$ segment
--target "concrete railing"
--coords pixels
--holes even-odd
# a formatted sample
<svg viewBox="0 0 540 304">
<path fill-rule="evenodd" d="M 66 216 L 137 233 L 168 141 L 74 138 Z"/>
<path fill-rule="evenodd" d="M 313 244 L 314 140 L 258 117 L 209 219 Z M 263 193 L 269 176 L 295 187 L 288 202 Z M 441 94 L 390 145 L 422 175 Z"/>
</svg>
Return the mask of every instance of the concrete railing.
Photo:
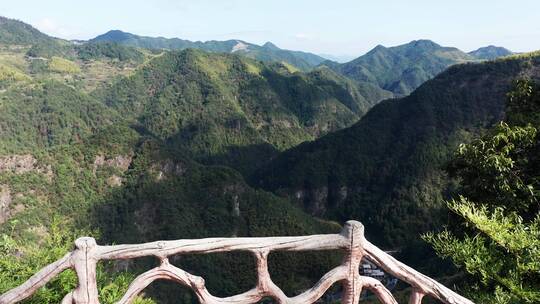
<svg viewBox="0 0 540 304">
<path fill-rule="evenodd" d="M 363 289 L 369 289 L 383 304 L 397 303 L 392 295 L 381 282 L 373 278 L 360 275 L 359 268 L 362 258 L 366 258 L 396 278 L 411 285 L 410 304 L 419 304 L 424 296 L 430 296 L 446 304 L 473 304 L 473 302 L 461 296 L 430 278 L 405 265 L 372 244 L 364 238 L 364 227 L 360 222 L 348 221 L 340 234 L 317 235 L 289 237 L 239 238 L 215 238 L 151 242 L 142 244 L 105 246 L 98 246 L 93 238 L 83 237 L 75 241 L 75 250 L 41 270 L 24 283 L 0 296 L 0 304 L 16 303 L 27 298 L 61 272 L 69 268 L 74 269 L 78 278 L 78 286 L 62 299 L 62 304 L 99 304 L 96 277 L 96 265 L 101 260 L 123 260 L 152 255 L 162 261 L 159 266 L 140 275 L 131 283 L 126 293 L 118 303 L 123 304 L 130 303 L 152 282 L 159 279 L 171 280 L 192 289 L 201 304 L 243 304 L 256 303 L 266 297 L 271 297 L 279 303 L 299 304 L 316 302 L 336 281 L 343 285 L 343 294 L 342 303 L 349 304 L 358 303 Z M 204 279 L 189 273 L 170 264 L 168 258 L 173 255 L 192 253 L 199 254 L 248 250 L 256 257 L 258 279 L 254 288 L 242 294 L 222 298 L 211 295 L 206 288 Z M 343 249 L 346 253 L 342 264 L 326 273 L 312 288 L 294 297 L 287 297 L 282 290 L 272 282 L 268 268 L 268 254 L 273 251 L 314 251 Z"/>
</svg>

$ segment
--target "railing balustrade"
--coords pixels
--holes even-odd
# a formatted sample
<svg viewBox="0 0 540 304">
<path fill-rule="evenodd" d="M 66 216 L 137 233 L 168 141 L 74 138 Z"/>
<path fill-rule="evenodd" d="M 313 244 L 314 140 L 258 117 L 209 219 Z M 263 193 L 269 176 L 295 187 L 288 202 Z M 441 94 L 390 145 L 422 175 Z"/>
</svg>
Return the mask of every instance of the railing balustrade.
<svg viewBox="0 0 540 304">
<path fill-rule="evenodd" d="M 96 265 L 101 260 L 122 260 L 148 256 L 154 256 L 160 260 L 160 265 L 138 276 L 131 284 L 118 304 L 129 304 L 149 285 L 157 279 L 171 280 L 192 289 L 201 304 L 247 304 L 256 303 L 267 297 L 271 297 L 279 303 L 290 304 L 314 303 L 335 283 L 339 282 L 343 285 L 342 304 L 358 304 L 363 289 L 368 289 L 384 304 L 398 303 L 389 290 L 378 280 L 360 274 L 359 269 L 362 258 L 367 259 L 394 277 L 411 285 L 412 290 L 408 304 L 419 304 L 424 296 L 430 296 L 446 304 L 473 304 L 473 302 L 459 295 L 441 284 L 400 262 L 375 246 L 365 239 L 363 225 L 356 221 L 348 221 L 340 234 L 317 235 L 286 237 L 216 238 L 185 240 L 162 241 L 140 244 L 99 246 L 93 238 L 85 237 L 75 240 L 75 250 L 67 254 L 59 260 L 45 267 L 21 285 L 0 296 L 0 304 L 10 304 L 19 302 L 29 297 L 58 274 L 69 268 L 74 269 L 78 278 L 78 287 L 64 297 L 61 304 L 99 304 L 96 277 Z M 189 273 L 169 263 L 169 256 L 180 254 L 199 254 L 248 250 L 256 257 L 258 279 L 254 288 L 242 294 L 222 298 L 214 296 L 206 289 L 204 279 Z M 343 249 L 346 253 L 342 264 L 329 271 L 310 289 L 294 297 L 287 297 L 282 290 L 272 282 L 268 268 L 268 254 L 273 251 L 314 251 Z"/>
</svg>

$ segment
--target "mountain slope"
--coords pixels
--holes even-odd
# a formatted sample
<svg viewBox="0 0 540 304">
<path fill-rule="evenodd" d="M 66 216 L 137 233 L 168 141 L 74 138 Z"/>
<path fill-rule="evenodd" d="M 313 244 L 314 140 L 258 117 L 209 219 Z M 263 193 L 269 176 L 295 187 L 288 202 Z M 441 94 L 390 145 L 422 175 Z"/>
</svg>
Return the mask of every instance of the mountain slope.
<svg viewBox="0 0 540 304">
<path fill-rule="evenodd" d="M 354 80 L 370 82 L 377 85 L 386 90 L 392 91 L 399 96 L 407 95 L 419 86 L 424 82 L 432 78 L 451 65 L 461 63 L 475 61 L 475 58 L 455 48 L 443 47 L 429 40 L 418 40 L 402 45 L 388 48 L 380 45 L 375 48 L 366 54 L 350 62 L 342 64 L 328 64 L 329 67 L 342 74 Z"/>
<path fill-rule="evenodd" d="M 489 46 L 480 48 L 474 51 L 469 52 L 468 54 L 479 59 L 486 60 L 492 60 L 501 57 L 508 56 L 513 54 L 513 52 L 505 48 L 491 45 Z"/>
<path fill-rule="evenodd" d="M 30 49 L 52 50 L 48 45 L 37 43 L 32 46 L 0 49 L 0 234 L 8 235 L 18 242 L 40 245 L 57 222 L 66 230 L 77 229 L 78 233 L 96 236 L 100 243 L 142 242 L 148 240 L 214 236 L 256 236 L 312 234 L 339 231 L 338 225 L 316 220 L 286 200 L 267 192 L 251 188 L 237 171 L 223 166 L 204 166 L 191 159 L 199 151 L 204 155 L 213 154 L 215 147 L 265 145 L 271 153 L 278 147 L 314 137 L 357 120 L 373 104 L 388 94 L 370 85 L 361 86 L 323 68 L 304 75 L 285 63 L 265 64 L 235 55 L 213 54 L 192 50 L 157 55 L 115 43 L 70 44 L 62 52 L 40 58 L 25 56 Z M 239 293 L 254 281 L 250 257 L 232 255 L 209 256 L 170 261 L 198 274 L 204 274 L 208 285 L 216 294 Z M 326 253 L 284 257 L 278 255 L 270 261 L 275 280 L 289 293 L 296 293 L 309 287 L 336 262 L 336 255 Z M 159 286 L 148 292 L 164 303 L 191 303 L 191 294 L 176 290 L 159 292 Z M 143 261 L 132 264 L 106 266 L 111 273 L 122 269 L 136 274 L 150 266 Z M 250 153 L 250 157 L 265 159 L 264 155 Z M 225 163 L 216 158 L 215 163 Z"/>
<path fill-rule="evenodd" d="M 49 36 L 41 32 L 30 25 L 18 20 L 11 19 L 0 16 L 0 45 L 9 46 L 14 49 L 29 47 L 27 55 L 34 57 L 40 57 L 45 56 L 50 57 L 64 53 L 69 49 L 71 42 Z"/>
<path fill-rule="evenodd" d="M 235 162 L 246 164 L 243 153 L 252 154 L 252 150 L 259 151 L 252 165 L 262 161 L 275 151 L 291 147 L 305 140 L 311 140 L 327 133 L 354 124 L 373 104 L 390 95 L 370 84 L 358 84 L 338 75 L 327 69 L 319 69 L 306 74 L 295 72 L 289 66 L 281 64 L 265 64 L 234 55 L 211 53 L 190 49 L 184 51 L 166 53 L 151 61 L 131 76 L 123 79 L 100 93 L 100 99 L 132 120 L 136 122 L 150 134 L 188 151 L 198 159 L 215 158 L 233 159 L 239 157 Z"/>
<path fill-rule="evenodd" d="M 29 25 L 23 22 L 16 20 L 3 17 L 0 16 L 0 44 L 25 45 L 30 45 L 40 43 L 46 43 L 56 39 L 42 33 L 36 29 Z"/>
<path fill-rule="evenodd" d="M 281 49 L 269 42 L 261 46 L 238 40 L 195 42 L 176 38 L 150 37 L 136 35 L 117 30 L 113 30 L 98 36 L 90 40 L 90 42 L 116 42 L 122 44 L 143 48 L 154 49 L 181 50 L 189 48 L 199 49 L 212 52 L 229 53 L 236 53 L 251 58 L 267 62 L 279 62 L 283 61 L 303 70 L 307 70 L 316 66 L 325 60 L 325 59 L 317 55 L 305 52 L 285 50 Z"/>
<path fill-rule="evenodd" d="M 161 37 L 150 37 L 140 36 L 118 30 L 112 30 L 108 32 L 100 35 L 99 35 L 94 38 L 89 40 L 89 42 L 114 42 L 122 44 L 127 45 L 143 48 L 154 49 L 180 49 L 189 47 L 193 42 L 176 38 L 169 39 Z"/>
<path fill-rule="evenodd" d="M 337 225 L 315 220 L 283 199 L 266 192 L 250 188 L 243 180 L 240 174 L 226 167 L 202 166 L 183 156 L 181 152 L 167 148 L 163 143 L 118 123 L 71 144 L 59 144 L 31 153 L 19 150 L 19 154 L 0 154 L 0 186 L 1 192 L 0 233 L 16 238 L 18 242 L 40 243 L 52 223 L 62 223 L 62 229 L 73 229 L 96 237 L 100 243 L 135 243 L 161 239 L 198 238 L 213 236 L 249 236 L 294 235 L 336 232 L 340 229 Z M 194 272 L 204 275 L 209 287 L 218 294 L 243 291 L 252 281 L 253 266 L 249 257 L 223 254 L 209 258 L 188 256 L 170 261 Z M 273 259 L 271 263 L 278 270 L 277 279 L 288 292 L 297 292 L 314 283 L 332 264 L 337 263 L 336 256 L 324 255 L 293 256 L 292 260 Z M 160 299 L 159 303 L 191 303 L 189 294 L 172 288 L 162 293 L 151 287 L 147 292 Z M 121 269 L 136 273 L 149 268 L 150 261 L 137 262 L 109 267 L 108 272 L 117 272 Z M 0 137 L 1 145 L 5 137 Z"/>
<path fill-rule="evenodd" d="M 39 149 L 46 149 L 55 145 L 75 143 L 92 134 L 99 128 L 109 125 L 118 120 L 118 116 L 100 102 L 83 93 L 57 81 L 45 81 L 16 87 L 9 89 L 1 95 L 0 104 L 0 153 L 13 152 L 27 152 Z"/>
<path fill-rule="evenodd" d="M 354 126 L 325 136 L 316 141 L 302 144 L 281 154 L 257 172 L 252 179 L 253 183 L 296 200 L 299 205 L 313 214 L 336 220 L 354 218 L 366 224 L 366 233 L 378 242 L 393 247 L 417 244 L 419 234 L 437 228 L 441 222 L 440 208 L 451 187 L 451 183 L 441 169 L 460 141 L 466 141 L 470 135 L 502 119 L 507 92 L 513 79 L 522 75 L 540 78 L 540 55 L 528 55 L 479 64 L 469 64 L 453 66 L 432 80 L 428 81 L 409 96 L 401 99 L 385 101 L 374 107 Z"/>
<path fill-rule="evenodd" d="M 46 35 L 30 25 L 21 21 L 7 18 L 0 16 L 0 44 L 3 48 L 3 51 L 20 52 L 24 50 L 26 55 L 37 59 L 50 58 L 56 56 L 61 57 L 65 57 L 71 60 L 86 60 L 102 58 L 117 59 L 121 61 L 131 60 L 140 61 L 143 59 L 143 54 L 135 48 L 112 42 L 92 43 L 79 44 Z"/>
<path fill-rule="evenodd" d="M 75 57 L 30 58 L 25 55 L 28 48 L 0 50 L 0 235 L 8 235 L 18 242 L 40 245 L 45 235 L 52 234 L 52 226 L 62 222 L 62 228 L 97 237 L 100 243 L 142 242 L 148 240 L 214 236 L 256 236 L 310 234 L 336 232 L 340 228 L 335 224 L 322 222 L 312 218 L 283 198 L 249 187 L 238 172 L 226 167 L 203 166 L 192 160 L 174 145 L 133 123 L 134 117 L 157 130 L 167 122 L 179 123 L 183 120 L 195 119 L 197 112 L 207 106 L 204 114 L 224 118 L 221 122 L 236 123 L 220 109 L 231 110 L 230 96 L 225 85 L 241 82 L 233 77 L 243 74 L 228 72 L 237 64 L 242 65 L 243 73 L 256 73 L 265 69 L 285 79 L 279 85 L 301 87 L 307 76 L 298 73 L 298 86 L 294 85 L 293 75 L 284 64 L 269 67 L 248 59 L 232 55 L 209 54 L 199 51 L 186 51 L 186 62 L 173 66 L 168 65 L 180 54 L 164 54 L 145 64 L 130 77 L 121 77 L 142 55 L 131 48 L 108 43 L 96 43 L 74 48 Z M 234 255 L 221 255 L 210 257 L 187 257 L 181 261 L 172 261 L 193 272 L 204 275 L 212 291 L 218 294 L 238 293 L 247 288 L 247 282 L 253 282 L 251 259 Z M 276 282 L 289 292 L 295 293 L 310 286 L 337 261 L 335 254 L 311 255 L 272 259 Z M 109 76 L 122 78 L 114 84 L 144 81 L 147 95 L 161 85 L 165 88 L 158 99 L 140 97 L 149 103 L 144 111 L 136 112 L 128 106 L 116 108 L 103 103 L 100 94 L 86 94 L 86 83 L 109 82 Z M 159 284 L 147 291 L 161 303 L 191 303 L 191 293 L 169 289 L 161 292 Z M 109 273 L 119 271 L 118 267 L 135 274 L 150 266 L 144 262 L 108 268 Z M 193 101 L 199 107 L 182 108 L 181 101 L 189 100 L 197 90 L 206 98 Z M 185 89 L 183 99 L 171 93 L 179 87 Z M 340 86 L 327 79 L 327 86 L 341 93 Z M 323 83 L 317 93 L 313 96 L 324 96 Z M 252 87 L 253 93 L 269 93 Z M 290 261 L 296 265 L 292 276 Z M 172 120 L 162 119 L 168 115 L 175 116 Z M 254 111 L 263 117 L 265 111 Z M 287 135 L 293 138 L 296 130 Z M 199 128 L 207 126 L 193 123 Z M 152 105 L 157 99 L 161 104 Z"/>
</svg>

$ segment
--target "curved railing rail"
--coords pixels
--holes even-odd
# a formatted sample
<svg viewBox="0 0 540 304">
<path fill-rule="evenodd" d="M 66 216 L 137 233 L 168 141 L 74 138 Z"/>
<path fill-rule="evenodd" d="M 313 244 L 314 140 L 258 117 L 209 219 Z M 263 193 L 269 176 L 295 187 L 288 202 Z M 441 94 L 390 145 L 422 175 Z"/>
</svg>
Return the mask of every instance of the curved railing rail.
<svg viewBox="0 0 540 304">
<path fill-rule="evenodd" d="M 98 246 L 93 238 L 83 237 L 75 241 L 75 249 L 56 262 L 45 267 L 20 286 L 11 290 L 0 296 L 0 304 L 16 303 L 27 298 L 61 272 L 69 268 L 75 269 L 78 279 L 78 287 L 64 297 L 61 304 L 99 304 L 96 280 L 96 264 L 101 260 L 131 259 L 146 256 L 156 256 L 161 262 L 159 266 L 140 275 L 132 282 L 127 291 L 118 304 L 129 304 L 152 282 L 159 279 L 172 280 L 193 290 L 201 304 L 245 304 L 256 303 L 266 297 L 271 297 L 281 304 L 314 303 L 336 282 L 341 282 L 343 286 L 342 304 L 358 303 L 363 287 L 374 293 L 383 304 L 398 303 L 384 285 L 374 278 L 360 275 L 359 268 L 362 258 L 366 258 L 393 276 L 411 285 L 410 304 L 419 304 L 425 295 L 431 296 L 446 304 L 475 304 L 430 278 L 405 265 L 364 239 L 364 227 L 360 222 L 348 221 L 340 234 L 317 235 L 288 237 L 242 238 L 214 238 L 187 240 L 165 241 L 128 245 Z M 206 288 L 204 279 L 189 273 L 169 263 L 168 257 L 177 254 L 195 253 L 200 254 L 231 251 L 249 251 L 256 257 L 258 280 L 255 287 L 247 292 L 229 297 L 222 298 L 211 295 Z M 287 297 L 281 289 L 272 282 L 269 274 L 267 260 L 270 251 L 299 251 L 342 249 L 347 253 L 341 265 L 329 271 L 310 289 L 294 297 Z"/>
</svg>

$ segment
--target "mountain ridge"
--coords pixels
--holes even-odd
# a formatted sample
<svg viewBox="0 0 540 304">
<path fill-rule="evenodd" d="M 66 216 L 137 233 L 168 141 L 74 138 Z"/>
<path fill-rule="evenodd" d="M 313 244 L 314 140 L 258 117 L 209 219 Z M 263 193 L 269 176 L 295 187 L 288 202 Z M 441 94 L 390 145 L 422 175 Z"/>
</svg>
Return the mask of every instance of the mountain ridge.
<svg viewBox="0 0 540 304">
<path fill-rule="evenodd" d="M 186 147 L 188 143 L 209 155 L 213 148 L 240 143 L 247 148 L 229 153 L 250 165 L 243 155 L 256 156 L 255 160 L 264 158 L 268 144 L 259 149 L 264 127 L 255 123 L 267 119 L 266 125 L 281 124 L 281 133 L 265 132 L 277 138 L 268 140 L 278 145 L 280 137 L 296 143 L 310 137 L 308 124 L 314 115 L 298 116 L 304 104 L 324 122 L 329 118 L 337 124 L 356 121 L 352 111 L 363 112 L 359 85 L 331 71 L 317 70 L 308 75 L 287 64 L 277 62 L 265 63 L 236 55 L 212 53 L 191 49 L 183 51 L 153 53 L 148 51 L 108 42 L 74 45 L 59 49 L 38 41 L 32 45 L 0 47 L 0 234 L 8 235 L 18 242 L 39 247 L 45 235 L 53 235 L 53 223 L 62 223 L 61 230 L 67 234 L 66 243 L 72 242 L 70 234 L 93 235 L 102 243 L 119 243 L 187 237 L 297 235 L 338 232 L 339 225 L 314 219 L 287 201 L 270 193 L 250 187 L 238 171 L 229 167 L 220 159 L 205 165 L 194 160 Z M 221 255 L 210 259 L 186 257 L 181 263 L 199 274 L 211 269 L 205 276 L 208 286 L 218 293 L 241 292 L 251 280 L 249 259 L 238 259 L 233 256 Z M 277 274 L 275 278 L 288 293 L 309 288 L 337 260 L 335 255 L 309 255 L 269 261 Z M 192 303 L 190 295 L 177 291 L 157 292 L 159 284 L 147 291 L 163 303 Z M 136 262 L 123 269 L 133 274 L 150 265 Z M 16 281 L 1 271 L 1 283 Z M 18 262 L 27 263 L 27 255 L 12 256 Z M 334 106 L 346 119 L 335 119 Z M 290 260 L 297 266 L 292 277 Z M 43 57 L 28 56 L 30 50 Z M 0 284 L 0 294 L 9 285 Z M 108 271 L 117 272 L 112 266 Z"/>
<path fill-rule="evenodd" d="M 303 70 L 311 69 L 325 60 L 325 59 L 317 55 L 310 53 L 301 51 L 285 50 L 278 47 L 275 44 L 268 42 L 261 46 L 238 39 L 231 39 L 223 41 L 212 40 L 206 41 L 193 41 L 176 38 L 170 38 L 142 36 L 118 30 L 113 30 L 89 40 L 89 42 L 96 42 L 103 41 L 116 42 L 138 47 L 153 49 L 157 49 L 180 50 L 188 48 L 194 48 L 214 52 L 221 52 L 230 53 L 239 42 L 246 47 L 240 50 L 244 56 L 264 61 L 285 61 Z"/>
<path fill-rule="evenodd" d="M 422 85 L 407 97 L 384 101 L 375 106 L 358 122 L 350 127 L 327 135 L 317 140 L 301 144 L 282 153 L 256 171 L 250 180 L 253 184 L 296 201 L 298 205 L 314 215 L 333 220 L 339 220 L 349 217 L 361 219 L 375 239 L 392 247 L 401 247 L 409 244 L 419 244 L 418 235 L 437 228 L 444 222 L 443 201 L 451 193 L 452 183 L 441 169 L 458 144 L 503 118 L 506 94 L 515 78 L 525 76 L 540 79 L 540 56 L 535 54 L 505 58 L 482 63 L 471 63 L 452 66 L 431 80 Z"/>
<path fill-rule="evenodd" d="M 386 47 L 382 45 L 378 45 L 365 54 L 351 61 L 342 64 L 328 63 L 330 62 L 323 63 L 335 71 L 355 80 L 371 82 L 386 90 L 391 91 L 398 96 L 402 96 L 407 95 L 427 80 L 429 80 L 448 67 L 454 64 L 466 62 L 472 62 L 478 59 L 453 47 L 443 47 L 436 43 L 430 40 L 420 39 L 422 40 L 414 40 L 408 43 L 392 47 Z"/>
<path fill-rule="evenodd" d="M 41 32 L 32 26 L 28 24 L 18 20 L 0 16 L 0 43 L 11 44 L 30 44 L 47 42 L 51 40 L 60 40 L 60 39 L 49 36 Z"/>
<path fill-rule="evenodd" d="M 317 69 L 308 73 L 291 71 L 289 66 L 278 63 L 267 64 L 232 54 L 209 53 L 194 49 L 172 51 L 155 58 L 129 77 L 123 79 L 96 95 L 108 105 L 138 122 L 157 137 L 187 148 L 200 160 L 221 153 L 235 153 L 236 149 L 250 146 L 261 150 L 260 157 L 273 150 L 281 150 L 352 124 L 357 121 L 373 104 L 392 95 L 375 86 L 353 82 L 327 69 Z"/>
</svg>

